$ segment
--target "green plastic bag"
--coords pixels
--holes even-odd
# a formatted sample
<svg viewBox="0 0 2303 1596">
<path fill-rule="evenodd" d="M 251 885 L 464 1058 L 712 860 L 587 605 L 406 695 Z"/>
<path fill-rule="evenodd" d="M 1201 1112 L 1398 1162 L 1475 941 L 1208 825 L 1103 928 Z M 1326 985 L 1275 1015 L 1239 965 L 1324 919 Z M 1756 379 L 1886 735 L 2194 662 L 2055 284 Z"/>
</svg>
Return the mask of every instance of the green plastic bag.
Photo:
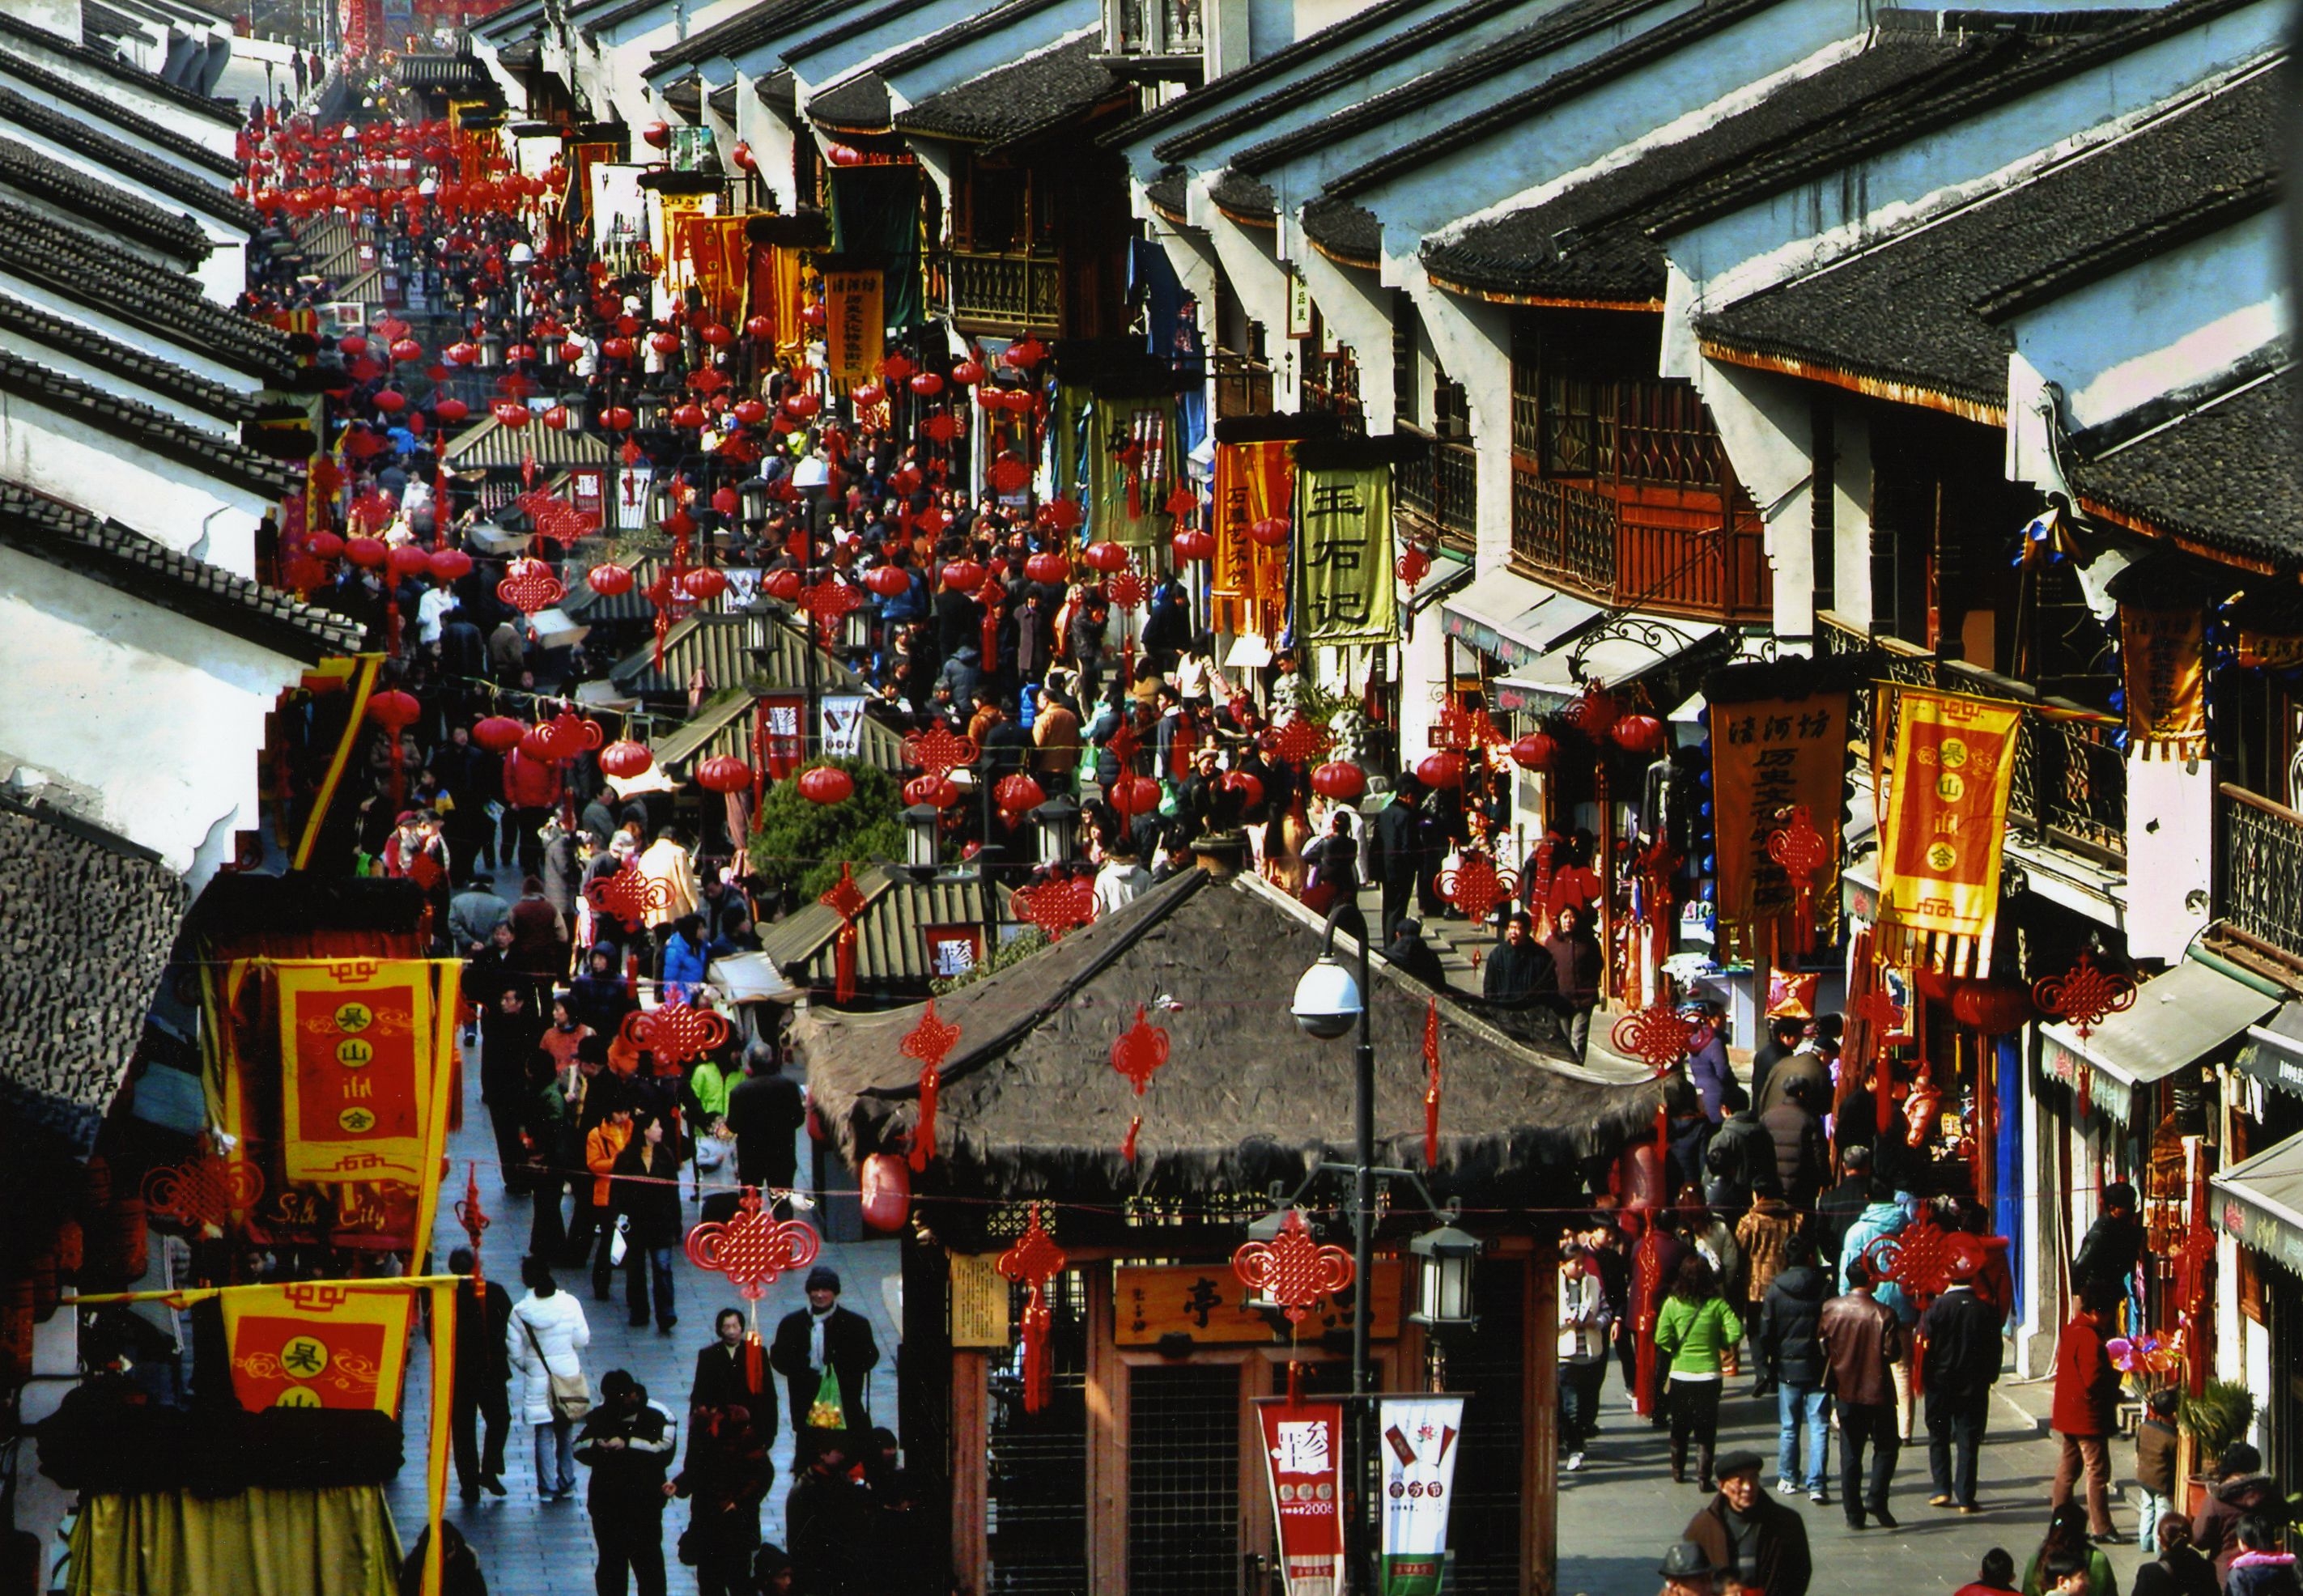
<svg viewBox="0 0 2303 1596">
<path fill-rule="evenodd" d="M 842 1394 L 836 1371 L 826 1368 L 817 1392 L 807 1411 L 806 1421 L 810 1428 L 844 1431 L 847 1427 Z"/>
</svg>

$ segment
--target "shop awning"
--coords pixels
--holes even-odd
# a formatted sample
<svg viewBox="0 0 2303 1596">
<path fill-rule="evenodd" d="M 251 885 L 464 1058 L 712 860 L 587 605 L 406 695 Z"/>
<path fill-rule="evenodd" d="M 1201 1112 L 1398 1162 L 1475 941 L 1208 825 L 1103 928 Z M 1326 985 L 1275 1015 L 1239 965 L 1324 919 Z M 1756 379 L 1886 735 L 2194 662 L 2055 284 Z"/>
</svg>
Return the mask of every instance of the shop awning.
<svg viewBox="0 0 2303 1596">
<path fill-rule="evenodd" d="M 1668 667 L 1721 632 L 1718 625 L 1627 614 L 1608 623 L 1609 634 L 1577 650 L 1556 644 L 1550 651 L 1494 683 L 1496 708 L 1543 714 L 1556 712 L 1583 693 L 1586 682 L 1601 682 L 1613 690 L 1627 687 Z"/>
<path fill-rule="evenodd" d="M 2277 1005 L 2273 998 L 2196 960 L 2186 960 L 2171 970 L 2139 986 L 2131 1009 L 2105 1018 L 2083 1042 L 2068 1024 L 2054 1021 L 2041 1028 L 2046 1048 L 2043 1064 L 2050 1075 L 2077 1083 L 2081 1071 L 2091 1071 L 2090 1100 L 2106 1113 L 2126 1123 L 2131 1117 L 2133 1091 L 2205 1058 L 2261 1020 Z"/>
<path fill-rule="evenodd" d="M 1448 595 L 1441 603 L 1445 632 L 1513 668 L 1531 665 L 1602 613 L 1599 607 L 1499 567 L 1480 575 L 1460 592 Z"/>
<path fill-rule="evenodd" d="M 2248 1027 L 2248 1040 L 2236 1059 L 2237 1067 L 2268 1085 L 2303 1096 L 2303 1001 L 2290 1001 L 2264 1022 Z"/>
<path fill-rule="evenodd" d="M 2294 1273 L 2303 1274 L 2303 1134 L 2290 1138 L 2211 1178 L 2211 1184 L 2219 1200 L 2212 1205 L 2217 1227 L 2241 1244 L 2276 1261 Z"/>
</svg>

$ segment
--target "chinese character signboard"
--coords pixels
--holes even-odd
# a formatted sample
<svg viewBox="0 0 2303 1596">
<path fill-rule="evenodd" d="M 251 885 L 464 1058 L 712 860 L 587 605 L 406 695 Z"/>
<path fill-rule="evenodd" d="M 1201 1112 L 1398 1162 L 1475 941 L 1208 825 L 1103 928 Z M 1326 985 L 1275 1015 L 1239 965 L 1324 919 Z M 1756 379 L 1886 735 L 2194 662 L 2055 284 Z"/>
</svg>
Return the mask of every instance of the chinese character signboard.
<svg viewBox="0 0 2303 1596">
<path fill-rule="evenodd" d="M 772 779 L 781 781 L 791 776 L 806 759 L 802 732 L 806 703 L 805 693 L 778 693 L 761 696 L 755 734 L 763 765 Z"/>
<path fill-rule="evenodd" d="M 651 525 L 653 465 L 643 459 L 624 464 L 617 477 L 615 527 L 620 531 L 644 531 Z"/>
<path fill-rule="evenodd" d="M 821 701 L 820 745 L 825 757 L 855 759 L 860 756 L 866 698 L 856 694 L 825 695 Z"/>
<path fill-rule="evenodd" d="M 1184 1333 L 1199 1345 L 1268 1344 L 1275 1338 L 1271 1322 L 1262 1314 L 1244 1306 L 1249 1291 L 1225 1263 L 1203 1266 L 1119 1266 L 1116 1273 L 1114 1341 L 1120 1347 L 1157 1345 L 1167 1335 Z M 1399 1259 L 1377 1261 L 1371 1302 L 1371 1334 L 1379 1340 L 1397 1337 L 1403 1274 Z M 1299 1331 L 1308 1341 L 1329 1331 L 1349 1329 L 1354 1287 L 1318 1299 Z"/>
<path fill-rule="evenodd" d="M 2197 607 L 2161 609 L 2120 606 L 2121 653 L 2130 744 L 2142 759 L 2194 760 L 2205 756 L 2206 733 L 2204 659 L 2204 611 Z"/>
<path fill-rule="evenodd" d="M 1832 844 L 1822 851 L 1824 861 L 1810 881 L 1810 908 L 1829 924 L 1839 909 L 1839 850 L 1836 840 L 1847 742 L 1845 691 L 1732 701 L 1734 671 L 1727 671 L 1709 683 L 1718 919 L 1723 936 L 1735 938 L 1745 956 L 1757 960 L 1776 947 L 1791 948 L 1798 942 L 1785 919 L 1795 911 L 1795 886 L 1783 865 L 1769 856 L 1767 837 L 1784 824 L 1784 811 L 1802 805 Z"/>
<path fill-rule="evenodd" d="M 283 1066 L 283 1172 L 290 1182 L 396 1182 L 417 1188 L 436 1179 L 437 1150 L 428 1134 L 441 1097 L 448 1048 L 434 994 L 434 962 L 420 960 L 280 961 L 274 966 Z"/>
<path fill-rule="evenodd" d="M 1441 1587 L 1455 1465 L 1462 1430 L 1464 1398 L 1453 1396 L 1386 1397 L 1379 1403 L 1377 1422 L 1383 1480 L 1381 1490 L 1380 1585 L 1381 1596 L 1437 1596 Z"/>
<path fill-rule="evenodd" d="M 1997 909 L 2006 811 L 2021 713 L 2018 706 L 1906 688 L 1901 692 L 1892 785 L 1882 819 L 1880 946 L 1884 956 L 1965 975 L 1987 970 Z"/>
<path fill-rule="evenodd" d="M 1260 524 L 1287 521 L 1292 507 L 1294 468 L 1286 440 L 1217 444 L 1214 452 L 1214 553 L 1211 595 L 1217 625 L 1223 630 L 1275 640 L 1284 628 L 1287 601 L 1288 559 L 1285 540 L 1271 547 L 1255 539 L 1251 531 Z"/>
<path fill-rule="evenodd" d="M 996 1255 L 953 1254 L 950 1259 L 949 1293 L 951 1344 L 956 1348 L 1006 1349 L 1011 1342 L 1010 1282 L 999 1272 Z"/>
<path fill-rule="evenodd" d="M 882 272 L 841 270 L 825 276 L 827 315 L 825 328 L 830 374 L 834 384 L 846 389 L 873 381 L 883 354 L 885 323 Z"/>
<path fill-rule="evenodd" d="M 927 926 L 921 928 L 930 977 L 936 979 L 952 979 L 970 972 L 981 960 L 984 947 L 982 927 L 953 924 Z"/>
<path fill-rule="evenodd" d="M 1257 1403 L 1267 1481 L 1272 1496 L 1281 1566 L 1288 1596 L 1335 1596 L 1340 1586 L 1344 1542 L 1342 1514 L 1343 1406 L 1333 1402 L 1291 1403 L 1283 1399 L 1263 1399 Z"/>
<path fill-rule="evenodd" d="M 1388 465 L 1368 466 L 1300 467 L 1297 486 L 1296 523 L 1303 609 L 1297 628 L 1299 644 L 1371 644 L 1396 643 L 1398 636 L 1393 549 L 1392 485 Z"/>
<path fill-rule="evenodd" d="M 307 1282 L 253 1292 L 228 1291 L 220 1294 L 229 1347 L 234 1394 L 242 1407 L 253 1411 L 274 1407 L 370 1409 L 396 1414 L 414 1297 L 411 1293 L 350 1290 L 334 1282 Z"/>
</svg>

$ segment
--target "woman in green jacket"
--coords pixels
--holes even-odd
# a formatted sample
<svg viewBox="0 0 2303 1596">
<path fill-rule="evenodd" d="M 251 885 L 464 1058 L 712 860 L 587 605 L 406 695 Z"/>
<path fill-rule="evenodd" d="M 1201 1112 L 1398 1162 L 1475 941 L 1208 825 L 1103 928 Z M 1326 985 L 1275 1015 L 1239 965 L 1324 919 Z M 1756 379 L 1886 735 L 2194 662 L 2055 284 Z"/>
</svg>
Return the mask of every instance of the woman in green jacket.
<svg viewBox="0 0 2303 1596">
<path fill-rule="evenodd" d="M 1669 1420 L 1673 1481 L 1685 1483 L 1685 1460 L 1691 1435 L 1698 1444 L 1700 1487 L 1707 1492 L 1714 1489 L 1713 1468 L 1725 1361 L 1741 1338 L 1743 1326 L 1721 1293 L 1711 1264 L 1700 1254 L 1691 1254 L 1682 1263 L 1655 1324 L 1655 1346 L 1669 1377 L 1666 1398 Z"/>
</svg>

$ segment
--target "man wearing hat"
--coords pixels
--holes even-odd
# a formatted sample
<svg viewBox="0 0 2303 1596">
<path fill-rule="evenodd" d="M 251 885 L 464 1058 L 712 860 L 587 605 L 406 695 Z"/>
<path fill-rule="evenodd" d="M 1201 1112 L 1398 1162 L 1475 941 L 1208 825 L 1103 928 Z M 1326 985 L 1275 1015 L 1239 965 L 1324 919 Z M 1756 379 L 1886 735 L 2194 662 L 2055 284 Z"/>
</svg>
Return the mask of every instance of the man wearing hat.
<svg viewBox="0 0 2303 1596">
<path fill-rule="evenodd" d="M 1679 1541 L 1669 1549 L 1658 1571 L 1665 1582 L 1658 1596 L 1718 1596 L 1720 1572 L 1713 1564 L 1700 1543 L 1691 1541 Z"/>
<path fill-rule="evenodd" d="M 1764 1596 L 1807 1596 L 1812 1570 L 1805 1521 L 1796 1510 L 1772 1500 L 1760 1488 L 1761 1457 L 1756 1451 L 1738 1449 L 1723 1453 L 1716 1462 L 1719 1490 L 1711 1502 L 1695 1515 L 1683 1532 L 1684 1542 L 1699 1549 L 1727 1596 L 1764 1592 Z"/>
<path fill-rule="evenodd" d="M 1921 1375 L 1933 1489 L 1930 1506 L 1976 1514 L 1976 1461 L 1987 1417 L 1991 1389 L 1999 1375 L 2003 1356 L 2002 1323 L 1998 1310 L 1978 1295 L 1973 1286 L 1985 1256 L 1982 1237 L 1957 1236 L 1948 1268 L 1953 1283 L 1932 1303 L 1920 1322 Z"/>
<path fill-rule="evenodd" d="M 847 1432 L 869 1432 L 868 1376 L 881 1356 L 866 1318 L 838 1305 L 840 1278 L 831 1268 L 818 1264 L 806 1279 L 806 1308 L 787 1315 L 779 1325 L 770 1352 L 770 1365 L 787 1379 L 795 1438 L 794 1472 L 804 1469 L 821 1448 Z"/>
</svg>

